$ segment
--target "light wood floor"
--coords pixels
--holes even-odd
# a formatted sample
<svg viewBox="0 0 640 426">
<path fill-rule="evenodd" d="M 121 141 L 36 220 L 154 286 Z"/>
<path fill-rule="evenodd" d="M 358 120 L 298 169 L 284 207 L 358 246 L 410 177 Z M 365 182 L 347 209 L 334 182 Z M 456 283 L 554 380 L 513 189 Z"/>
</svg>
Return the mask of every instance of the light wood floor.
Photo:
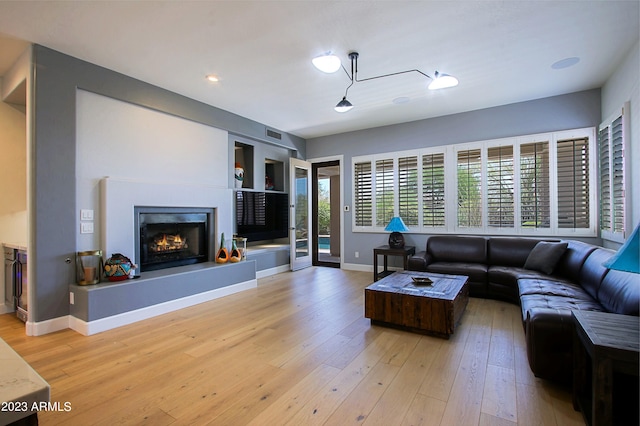
<svg viewBox="0 0 640 426">
<path fill-rule="evenodd" d="M 71 402 L 70 412 L 40 412 L 40 425 L 186 424 L 235 425 L 321 424 L 332 425 L 562 425 L 583 424 L 580 413 L 574 412 L 568 390 L 534 378 L 527 364 L 519 307 L 506 303 L 472 298 L 453 338 L 446 340 L 375 326 L 363 316 L 363 290 L 371 281 L 371 274 L 330 268 L 312 268 L 261 279 L 257 288 L 89 337 L 67 330 L 38 337 L 26 337 L 23 324 L 9 314 L 0 316 L 0 336 L 20 354 L 51 384 L 51 402 Z"/>
</svg>

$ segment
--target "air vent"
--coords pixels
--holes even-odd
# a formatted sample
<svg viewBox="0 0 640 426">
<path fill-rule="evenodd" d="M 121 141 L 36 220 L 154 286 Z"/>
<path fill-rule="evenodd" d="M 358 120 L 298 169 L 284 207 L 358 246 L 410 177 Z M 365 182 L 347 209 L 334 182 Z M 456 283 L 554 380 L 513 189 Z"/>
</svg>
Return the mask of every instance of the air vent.
<svg viewBox="0 0 640 426">
<path fill-rule="evenodd" d="M 280 140 L 282 139 L 282 134 L 271 129 L 266 129 L 266 135 L 269 137 Z"/>
</svg>

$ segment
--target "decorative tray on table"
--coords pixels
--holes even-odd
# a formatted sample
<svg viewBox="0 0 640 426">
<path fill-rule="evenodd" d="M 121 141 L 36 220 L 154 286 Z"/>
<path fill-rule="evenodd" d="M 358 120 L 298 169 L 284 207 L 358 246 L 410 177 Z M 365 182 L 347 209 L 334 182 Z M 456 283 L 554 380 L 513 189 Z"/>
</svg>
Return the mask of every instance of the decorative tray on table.
<svg viewBox="0 0 640 426">
<path fill-rule="evenodd" d="M 426 277 L 413 276 L 411 277 L 414 285 L 429 285 L 433 284 L 433 282 L 430 278 Z"/>
</svg>

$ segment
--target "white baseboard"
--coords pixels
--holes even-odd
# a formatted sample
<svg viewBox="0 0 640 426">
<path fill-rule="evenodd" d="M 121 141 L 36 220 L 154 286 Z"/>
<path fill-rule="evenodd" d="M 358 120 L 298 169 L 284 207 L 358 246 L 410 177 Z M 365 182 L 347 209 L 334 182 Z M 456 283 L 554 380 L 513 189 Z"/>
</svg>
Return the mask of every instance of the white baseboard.
<svg viewBox="0 0 640 426">
<path fill-rule="evenodd" d="M 0 314 L 9 313 L 14 311 L 13 307 L 5 303 L 1 304 L 0 305 Z"/>
<path fill-rule="evenodd" d="M 70 316 L 63 316 L 44 321 L 38 322 L 26 321 L 26 334 L 29 336 L 38 336 L 47 334 L 62 330 L 69 328 Z"/>
<path fill-rule="evenodd" d="M 202 303 L 222 297 L 242 291 L 257 287 L 257 281 L 256 279 L 220 288 L 174 300 L 158 304 L 132 311 L 88 322 L 69 315 L 67 327 L 72 329 L 86 336 L 95 334 L 122 326 L 191 306 Z"/>
<path fill-rule="evenodd" d="M 343 263 L 342 268 L 342 269 L 349 270 L 365 272 L 369 272 L 373 273 L 373 267 L 372 265 L 360 264 L 347 263 Z"/>
<path fill-rule="evenodd" d="M 274 275 L 281 273 L 290 271 L 290 265 L 282 265 L 277 267 L 258 271 L 256 271 L 256 277 L 257 279 L 266 277 Z"/>
</svg>

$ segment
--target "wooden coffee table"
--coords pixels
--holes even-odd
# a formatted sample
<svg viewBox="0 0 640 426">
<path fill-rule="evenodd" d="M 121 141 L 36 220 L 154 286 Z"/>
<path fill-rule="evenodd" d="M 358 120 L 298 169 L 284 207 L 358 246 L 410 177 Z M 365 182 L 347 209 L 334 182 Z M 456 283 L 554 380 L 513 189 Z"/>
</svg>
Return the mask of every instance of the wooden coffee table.
<svg viewBox="0 0 640 426">
<path fill-rule="evenodd" d="M 396 272 L 365 288 L 365 317 L 371 319 L 372 324 L 389 326 L 426 334 L 431 334 L 447 338 L 452 334 L 464 311 L 469 299 L 468 284 L 468 277 L 464 276 L 405 271 Z M 413 283 L 412 277 L 428 277 L 433 281 L 433 285 L 417 285 Z"/>
</svg>

